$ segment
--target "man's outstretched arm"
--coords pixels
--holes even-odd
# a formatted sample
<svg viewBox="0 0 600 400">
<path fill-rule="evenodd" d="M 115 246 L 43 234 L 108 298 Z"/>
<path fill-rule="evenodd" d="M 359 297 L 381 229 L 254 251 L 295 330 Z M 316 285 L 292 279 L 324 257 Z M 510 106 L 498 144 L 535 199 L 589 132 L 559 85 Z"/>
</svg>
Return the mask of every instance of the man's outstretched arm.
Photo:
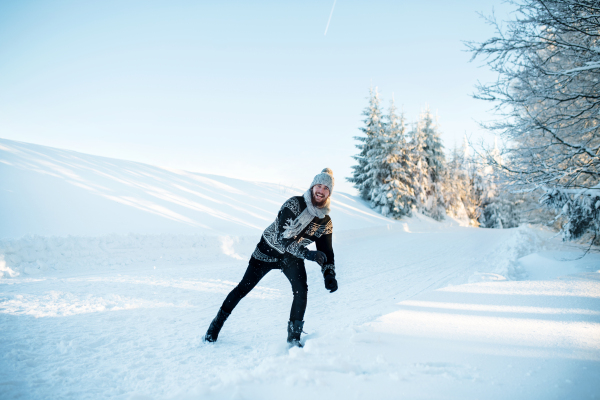
<svg viewBox="0 0 600 400">
<path fill-rule="evenodd" d="M 334 254 L 332 246 L 332 232 L 319 238 L 315 241 L 318 252 L 323 252 L 328 260 L 324 263 L 321 267 L 325 282 L 325 287 L 331 292 L 335 292 L 338 288 L 335 270 Z"/>
</svg>

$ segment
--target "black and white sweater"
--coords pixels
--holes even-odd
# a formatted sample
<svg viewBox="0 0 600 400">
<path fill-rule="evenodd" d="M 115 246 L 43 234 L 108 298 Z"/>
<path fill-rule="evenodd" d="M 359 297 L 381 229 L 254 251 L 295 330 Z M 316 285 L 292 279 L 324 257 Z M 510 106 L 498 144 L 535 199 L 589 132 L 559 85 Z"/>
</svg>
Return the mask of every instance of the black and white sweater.
<svg viewBox="0 0 600 400">
<path fill-rule="evenodd" d="M 332 234 L 333 228 L 331 218 L 327 215 L 321 219 L 315 217 L 298 235 L 288 239 L 284 238 L 283 234 L 285 230 L 284 226 L 288 224 L 299 216 L 307 206 L 303 196 L 295 196 L 287 200 L 282 206 L 274 222 L 266 228 L 262 235 L 261 239 L 252 255 L 255 259 L 265 262 L 278 262 L 282 260 L 286 254 L 305 259 L 308 251 L 306 246 L 315 241 L 318 250 L 326 254 L 327 260 L 325 264 L 321 269 L 323 274 L 335 273 L 334 255 L 332 245 Z"/>
</svg>

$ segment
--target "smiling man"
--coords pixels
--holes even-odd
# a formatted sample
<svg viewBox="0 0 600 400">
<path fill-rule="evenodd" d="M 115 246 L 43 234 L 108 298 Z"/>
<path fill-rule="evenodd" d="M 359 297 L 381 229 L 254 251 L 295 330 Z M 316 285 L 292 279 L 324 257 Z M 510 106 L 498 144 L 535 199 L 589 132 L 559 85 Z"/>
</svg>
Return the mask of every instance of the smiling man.
<svg viewBox="0 0 600 400">
<path fill-rule="evenodd" d="M 287 340 L 290 345 L 302 347 L 300 337 L 304 323 L 303 319 L 307 303 L 307 277 L 304 260 L 314 261 L 320 265 L 324 278 L 325 288 L 334 293 L 338 288 L 335 276 L 334 255 L 332 247 L 332 222 L 329 216 L 330 206 L 330 197 L 334 184 L 333 172 L 326 167 L 320 174 L 316 175 L 309 189 L 301 196 L 292 197 L 283 204 L 275 220 L 263 233 L 260 241 L 250 259 L 248 267 L 240 283 L 229 293 L 209 327 L 204 339 L 209 342 L 215 342 L 224 323 L 241 299 L 246 296 L 267 273 L 273 269 L 281 269 L 290 282 L 293 293 L 293 299 L 288 326 L 288 335 Z M 313 242 L 316 242 L 316 251 L 307 250 L 306 246 Z"/>
</svg>

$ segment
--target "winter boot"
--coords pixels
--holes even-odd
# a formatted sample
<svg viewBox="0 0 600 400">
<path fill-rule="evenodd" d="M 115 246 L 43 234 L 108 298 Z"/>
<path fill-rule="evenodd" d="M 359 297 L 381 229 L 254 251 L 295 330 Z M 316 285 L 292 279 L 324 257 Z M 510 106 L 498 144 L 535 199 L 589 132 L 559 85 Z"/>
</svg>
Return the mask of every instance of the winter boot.
<svg viewBox="0 0 600 400">
<path fill-rule="evenodd" d="M 303 347 L 300 341 L 300 337 L 302 332 L 304 321 L 297 320 L 292 322 L 291 319 L 288 323 L 288 334 L 287 341 L 290 347 L 295 346 L 299 347 Z"/>
<path fill-rule="evenodd" d="M 219 309 L 218 313 L 211 323 L 204 338 L 203 337 L 204 341 L 211 342 L 216 342 L 220 331 L 224 323 L 230 315 L 230 313 L 226 313 L 221 309 Z"/>
</svg>

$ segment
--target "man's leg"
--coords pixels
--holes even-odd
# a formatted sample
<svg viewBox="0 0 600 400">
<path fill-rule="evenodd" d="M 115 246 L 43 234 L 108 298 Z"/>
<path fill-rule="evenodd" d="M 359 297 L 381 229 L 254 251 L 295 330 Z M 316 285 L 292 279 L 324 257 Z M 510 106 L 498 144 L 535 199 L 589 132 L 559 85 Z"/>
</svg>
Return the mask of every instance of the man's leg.
<svg viewBox="0 0 600 400">
<path fill-rule="evenodd" d="M 307 302 L 307 276 L 303 260 L 291 256 L 284 265 L 283 271 L 292 286 L 293 296 L 293 301 L 290 313 L 290 320 L 288 323 L 288 333 L 287 342 L 291 345 L 301 347 L 300 338 L 304 322 L 303 320 Z"/>
<path fill-rule="evenodd" d="M 251 258 L 247 269 L 241 281 L 228 295 L 220 308 L 227 313 L 230 314 L 237 305 L 241 299 L 245 297 L 258 283 L 269 271 L 275 267 L 277 263 L 270 263 L 258 261 L 253 258 Z"/>
<path fill-rule="evenodd" d="M 241 299 L 247 295 L 256 285 L 273 267 L 269 265 L 274 263 L 269 263 L 261 262 L 251 258 L 247 269 L 241 281 L 229 294 L 210 325 L 204 338 L 205 341 L 211 342 L 215 342 L 224 323 Z"/>
</svg>

